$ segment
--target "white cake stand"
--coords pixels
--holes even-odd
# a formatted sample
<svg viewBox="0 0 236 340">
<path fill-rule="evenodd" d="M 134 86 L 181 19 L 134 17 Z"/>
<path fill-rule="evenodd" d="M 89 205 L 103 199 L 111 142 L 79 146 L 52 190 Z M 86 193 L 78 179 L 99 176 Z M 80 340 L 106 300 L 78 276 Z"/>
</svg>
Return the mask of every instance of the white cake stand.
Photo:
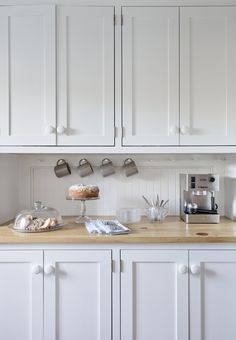
<svg viewBox="0 0 236 340">
<path fill-rule="evenodd" d="M 79 224 L 79 223 L 83 223 L 90 219 L 87 215 L 86 217 L 86 201 L 91 201 L 100 199 L 99 197 L 85 198 L 74 198 L 68 197 L 65 199 L 75 201 L 79 201 L 81 202 L 80 211 L 80 215 L 76 218 L 75 222 Z"/>
</svg>

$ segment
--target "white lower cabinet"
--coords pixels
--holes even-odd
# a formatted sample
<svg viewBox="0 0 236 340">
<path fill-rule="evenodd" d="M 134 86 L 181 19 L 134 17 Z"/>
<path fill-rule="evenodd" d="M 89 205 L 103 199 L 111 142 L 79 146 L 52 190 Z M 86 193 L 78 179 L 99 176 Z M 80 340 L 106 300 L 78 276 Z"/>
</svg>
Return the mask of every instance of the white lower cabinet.
<svg viewBox="0 0 236 340">
<path fill-rule="evenodd" d="M 0 340 L 43 340 L 43 251 L 0 251 Z"/>
<path fill-rule="evenodd" d="M 188 251 L 154 250 L 126 250 L 121 253 L 123 268 L 121 275 L 121 340 L 188 340 Z"/>
<path fill-rule="evenodd" d="M 191 251 L 189 256 L 191 270 L 190 277 L 190 340 L 222 340 L 224 339 L 231 340 L 236 340 L 236 324 L 235 320 L 236 308 L 236 251 L 228 251 L 219 250 L 215 251 Z"/>
<path fill-rule="evenodd" d="M 67 251 L 45 251 L 44 261 L 44 269 L 45 273 L 44 280 L 44 324 L 45 328 L 44 333 L 44 340 L 111 340 L 111 250 L 79 250 L 71 251 Z"/>
<path fill-rule="evenodd" d="M 27 250 L 23 247 L 0 250 L 0 340 L 7 340 L 148 340 L 236 340 L 236 325 L 235 321 L 236 307 L 236 250 L 224 250 L 223 246 L 216 250 L 199 249 L 195 250 L 178 247 L 167 249 L 135 249 L 131 246 L 124 249 L 111 245 L 109 249 L 97 246 L 92 249 L 85 247 L 72 250 L 55 247 L 38 250 L 33 245 Z M 121 257 L 121 268 L 120 273 L 116 264 L 112 275 L 112 256 L 119 262 L 119 252 Z M 112 303 L 114 318 L 112 322 Z"/>
<path fill-rule="evenodd" d="M 236 325 L 235 321 L 236 307 L 236 251 L 214 250 L 192 250 L 188 251 L 180 250 L 123 250 L 121 255 L 123 269 L 121 273 L 121 340 L 209 340 L 236 340 Z"/>
<path fill-rule="evenodd" d="M 111 250 L 106 250 L 44 251 L 12 251 L 0 251 L 0 340 L 7 340 L 111 340 Z"/>
</svg>

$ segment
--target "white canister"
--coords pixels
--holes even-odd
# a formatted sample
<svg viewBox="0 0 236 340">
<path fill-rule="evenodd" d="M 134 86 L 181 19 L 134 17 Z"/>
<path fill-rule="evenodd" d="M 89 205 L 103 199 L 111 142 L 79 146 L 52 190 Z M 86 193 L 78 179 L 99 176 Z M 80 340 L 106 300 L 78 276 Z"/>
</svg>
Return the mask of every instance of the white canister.
<svg viewBox="0 0 236 340">
<path fill-rule="evenodd" d="M 121 208 L 117 210 L 116 215 L 117 218 L 120 222 L 125 223 L 135 223 L 140 221 L 141 219 L 141 212 L 139 208 Z"/>
</svg>

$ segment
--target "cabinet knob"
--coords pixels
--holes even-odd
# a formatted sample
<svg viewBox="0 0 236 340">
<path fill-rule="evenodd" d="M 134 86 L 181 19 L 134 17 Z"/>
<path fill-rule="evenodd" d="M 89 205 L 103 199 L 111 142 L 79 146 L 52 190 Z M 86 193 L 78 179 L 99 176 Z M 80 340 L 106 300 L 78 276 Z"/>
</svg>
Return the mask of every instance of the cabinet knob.
<svg viewBox="0 0 236 340">
<path fill-rule="evenodd" d="M 55 270 L 53 265 L 48 264 L 48 265 L 45 266 L 44 270 L 45 274 L 52 274 L 54 271 Z"/>
<path fill-rule="evenodd" d="M 169 131 L 171 135 L 174 135 L 179 133 L 179 127 L 178 127 L 174 125 L 170 126 L 170 127 Z"/>
<path fill-rule="evenodd" d="M 32 274 L 36 274 L 36 275 L 40 273 L 42 270 L 41 266 L 39 265 L 33 265 L 32 268 Z"/>
<path fill-rule="evenodd" d="M 199 265 L 195 264 L 194 264 L 192 265 L 191 265 L 190 269 L 192 274 L 196 275 L 200 273 L 201 269 Z"/>
<path fill-rule="evenodd" d="M 182 264 L 181 263 L 178 267 L 178 271 L 180 274 L 184 274 L 188 272 L 188 267 L 186 265 Z"/>
<path fill-rule="evenodd" d="M 181 134 L 184 135 L 188 135 L 190 132 L 190 130 L 188 126 L 182 126 L 181 129 Z"/>
<path fill-rule="evenodd" d="M 63 134 L 65 131 L 65 127 L 63 126 L 58 126 L 57 129 L 57 133 L 59 134 Z"/>
<path fill-rule="evenodd" d="M 45 133 L 47 134 L 51 134 L 55 132 L 55 128 L 52 126 L 50 125 L 45 128 Z"/>
</svg>

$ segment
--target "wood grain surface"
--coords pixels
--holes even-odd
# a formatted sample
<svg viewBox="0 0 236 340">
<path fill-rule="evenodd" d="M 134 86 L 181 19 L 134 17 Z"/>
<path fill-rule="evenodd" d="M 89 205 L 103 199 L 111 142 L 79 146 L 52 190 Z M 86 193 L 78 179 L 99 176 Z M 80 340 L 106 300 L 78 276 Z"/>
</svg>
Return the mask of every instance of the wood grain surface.
<svg viewBox="0 0 236 340">
<path fill-rule="evenodd" d="M 177 217 L 169 217 L 163 222 L 151 223 L 150 224 L 146 218 L 142 218 L 141 222 L 133 224 L 126 224 L 131 229 L 131 233 L 127 235 L 105 236 L 107 235 L 92 235 L 88 233 L 84 225 L 73 223 L 74 217 L 64 217 L 66 224 L 62 229 L 53 232 L 35 233 L 20 233 L 12 230 L 6 225 L 0 227 L 0 244 L 38 244 L 36 243 L 69 244 L 114 243 L 213 243 L 236 242 L 236 222 L 230 220 L 225 218 L 221 218 L 221 224 L 195 224 L 187 225 Z"/>
</svg>

